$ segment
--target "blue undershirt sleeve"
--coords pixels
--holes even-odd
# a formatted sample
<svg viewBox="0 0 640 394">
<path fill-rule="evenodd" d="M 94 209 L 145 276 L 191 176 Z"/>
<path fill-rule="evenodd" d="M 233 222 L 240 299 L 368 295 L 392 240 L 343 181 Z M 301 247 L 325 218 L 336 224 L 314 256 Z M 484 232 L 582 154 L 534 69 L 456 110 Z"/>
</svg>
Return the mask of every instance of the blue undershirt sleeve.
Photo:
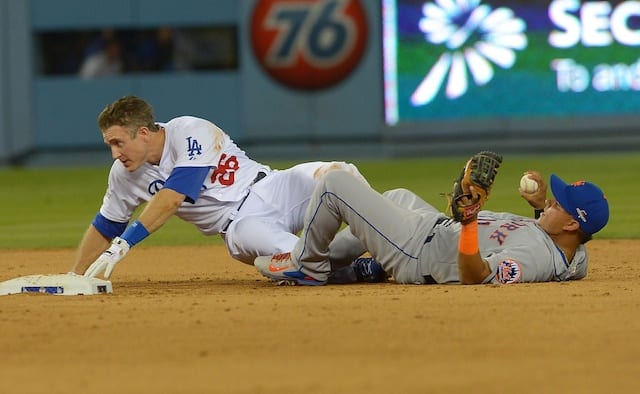
<svg viewBox="0 0 640 394">
<path fill-rule="evenodd" d="M 126 228 L 128 223 L 126 222 L 120 222 L 112 221 L 106 218 L 99 212 L 92 221 L 92 225 L 104 236 L 109 239 L 112 239 L 122 234 Z"/>
<path fill-rule="evenodd" d="M 168 188 L 185 195 L 185 201 L 193 203 L 197 200 L 198 196 L 202 190 L 203 183 L 210 170 L 210 167 L 175 167 L 162 188 Z"/>
</svg>

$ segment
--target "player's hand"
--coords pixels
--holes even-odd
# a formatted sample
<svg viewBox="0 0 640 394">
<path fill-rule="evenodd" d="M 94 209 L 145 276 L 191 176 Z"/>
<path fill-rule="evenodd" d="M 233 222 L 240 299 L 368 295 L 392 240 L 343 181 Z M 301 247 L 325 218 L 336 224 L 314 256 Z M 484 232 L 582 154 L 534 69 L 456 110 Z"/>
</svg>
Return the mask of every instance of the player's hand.
<svg viewBox="0 0 640 394">
<path fill-rule="evenodd" d="M 519 189 L 520 196 L 524 199 L 535 209 L 544 209 L 546 203 L 547 189 L 548 188 L 547 184 L 544 180 L 539 172 L 535 171 L 526 171 L 524 174 L 530 178 L 538 183 L 538 190 L 533 193 L 527 193 Z"/>
<path fill-rule="evenodd" d="M 469 223 L 475 220 L 479 211 L 484 203 L 488 198 L 493 184 L 499 168 L 502 162 L 502 156 L 494 152 L 487 151 L 483 151 L 474 155 L 468 160 L 458 178 L 454 181 L 451 193 L 447 194 L 448 203 L 446 211 L 448 215 L 457 221 L 463 224 Z"/>
<path fill-rule="evenodd" d="M 94 277 L 104 271 L 104 278 L 109 278 L 115 266 L 128 252 L 130 248 L 129 244 L 123 239 L 117 237 L 113 239 L 111 246 L 96 259 L 96 261 L 91 264 L 85 272 L 83 276 L 90 277 Z"/>
<path fill-rule="evenodd" d="M 463 224 L 476 220 L 478 212 L 482 209 L 485 200 L 473 185 L 469 185 L 466 187 L 462 187 L 462 192 L 465 193 L 459 196 L 454 203 L 456 206 L 456 210 L 465 219 L 460 221 Z"/>
<path fill-rule="evenodd" d="M 479 203 L 483 203 L 482 196 L 472 184 L 468 186 L 463 188 L 464 195 L 459 199 L 458 204 L 461 206 L 468 206 L 473 205 Z"/>
</svg>

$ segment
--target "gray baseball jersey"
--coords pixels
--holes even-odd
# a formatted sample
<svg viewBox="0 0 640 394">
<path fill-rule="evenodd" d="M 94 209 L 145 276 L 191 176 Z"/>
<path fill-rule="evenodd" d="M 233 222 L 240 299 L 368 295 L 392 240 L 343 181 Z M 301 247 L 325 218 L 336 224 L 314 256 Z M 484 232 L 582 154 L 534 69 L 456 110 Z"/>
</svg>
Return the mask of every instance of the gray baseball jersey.
<svg viewBox="0 0 640 394">
<path fill-rule="evenodd" d="M 586 276 L 587 266 L 587 255 L 583 244 L 579 247 L 573 259 L 569 262 L 547 233 L 539 227 L 534 219 L 511 214 L 486 211 L 481 211 L 478 216 L 478 233 L 480 254 L 489 264 L 492 273 L 483 282 L 489 283 L 541 282 L 574 279 L 580 279 Z M 422 273 L 430 275 L 437 283 L 458 282 L 457 266 L 458 242 L 461 224 L 447 220 L 435 225 L 420 254 Z"/>
<path fill-rule="evenodd" d="M 449 219 L 445 215 L 413 193 L 405 189 L 397 189 L 379 194 L 363 183 L 354 181 L 353 177 L 342 172 L 328 174 L 319 185 L 311 199 L 307 213 L 306 225 L 291 256 L 301 264 L 303 272 L 319 280 L 326 280 L 331 267 L 328 260 L 330 243 L 343 220 L 350 225 L 339 236 L 346 232 L 351 233 L 340 238 L 351 242 L 350 249 L 356 254 L 368 250 L 388 273 L 392 274 L 396 282 L 421 284 L 428 283 L 459 283 L 457 263 L 458 244 L 461 225 Z M 534 219 L 507 213 L 481 211 L 478 218 L 480 255 L 489 263 L 491 274 L 484 279 L 484 283 L 503 283 L 557 281 L 584 278 L 587 271 L 587 255 L 583 244 L 579 247 L 572 261 L 568 261 L 546 232 L 539 227 Z"/>
</svg>

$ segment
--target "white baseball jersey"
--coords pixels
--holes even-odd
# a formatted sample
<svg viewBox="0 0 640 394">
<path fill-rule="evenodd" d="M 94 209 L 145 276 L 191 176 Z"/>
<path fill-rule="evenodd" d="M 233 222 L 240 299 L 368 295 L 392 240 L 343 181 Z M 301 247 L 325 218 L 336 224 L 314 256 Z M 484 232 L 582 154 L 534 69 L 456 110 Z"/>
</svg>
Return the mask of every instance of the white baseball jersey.
<svg viewBox="0 0 640 394">
<path fill-rule="evenodd" d="M 238 148 L 228 135 L 215 125 L 207 120 L 189 116 L 183 116 L 158 125 L 166 130 L 165 144 L 159 165 L 144 164 L 141 168 L 131 173 L 126 170 L 120 161 L 115 160 L 110 171 L 108 189 L 99 212 L 106 218 L 116 222 L 128 222 L 135 209 L 141 204 L 150 200 L 156 192 L 162 188 L 174 168 L 195 167 L 206 167 L 210 168 L 199 195 L 194 203 L 184 202 L 177 211 L 177 216 L 193 224 L 203 233 L 208 235 L 219 233 L 226 222 L 231 212 L 235 210 L 240 200 L 247 195 L 250 186 L 259 171 L 271 172 L 270 168 L 248 158 L 244 151 Z"/>
<path fill-rule="evenodd" d="M 298 238 L 296 234 L 302 227 L 309 199 L 318 180 L 328 171 L 339 169 L 347 171 L 366 182 L 353 164 L 342 162 L 316 162 L 302 163 L 285 170 L 274 170 L 247 157 L 244 151 L 238 148 L 228 135 L 209 121 L 189 116 L 182 116 L 160 125 L 166 130 L 165 144 L 159 165 L 145 164 L 132 173 L 128 172 L 118 159 L 113 163 L 109 176 L 108 188 L 99 213 L 111 222 L 127 223 L 138 206 L 150 200 L 171 179 L 170 174 L 189 167 L 210 168 L 198 193 L 190 193 L 175 214 L 182 219 L 193 224 L 205 235 L 222 234 L 231 257 L 251 265 L 256 256 L 291 250 Z M 125 229 L 107 230 L 98 228 L 106 236 L 114 236 Z M 265 178 L 254 184 L 258 172 L 266 174 Z M 100 228 L 99 221 L 93 221 Z"/>
</svg>

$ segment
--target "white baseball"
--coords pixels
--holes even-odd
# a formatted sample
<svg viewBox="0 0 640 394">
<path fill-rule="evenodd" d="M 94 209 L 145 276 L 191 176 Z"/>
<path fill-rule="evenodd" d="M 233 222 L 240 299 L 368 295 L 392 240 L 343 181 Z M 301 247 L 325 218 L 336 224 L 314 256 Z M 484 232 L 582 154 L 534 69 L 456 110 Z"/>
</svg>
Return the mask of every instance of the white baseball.
<svg viewBox="0 0 640 394">
<path fill-rule="evenodd" d="M 528 177 L 528 175 L 525 175 L 521 178 L 520 183 L 520 189 L 526 193 L 535 193 L 538 189 L 539 185 L 536 181 Z"/>
</svg>

